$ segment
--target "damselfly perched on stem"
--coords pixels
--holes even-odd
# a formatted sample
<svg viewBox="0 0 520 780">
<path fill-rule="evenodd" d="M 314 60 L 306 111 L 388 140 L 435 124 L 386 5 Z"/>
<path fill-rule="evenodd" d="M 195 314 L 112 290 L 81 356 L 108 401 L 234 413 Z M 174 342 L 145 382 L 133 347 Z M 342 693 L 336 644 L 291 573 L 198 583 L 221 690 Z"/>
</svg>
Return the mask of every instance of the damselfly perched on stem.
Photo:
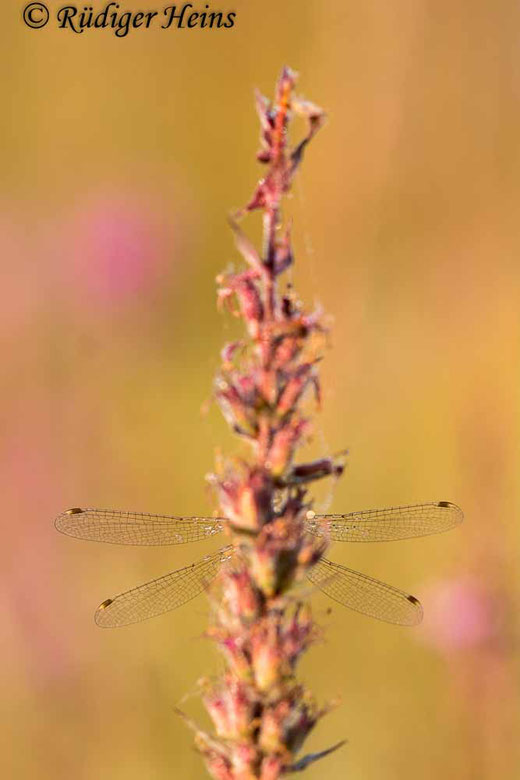
<svg viewBox="0 0 520 780">
<path fill-rule="evenodd" d="M 283 285 L 280 278 L 294 263 L 290 225 L 282 220 L 281 203 L 291 186 L 308 144 L 323 125 L 324 113 L 318 106 L 295 95 L 295 74 L 286 67 L 279 78 L 273 102 L 257 93 L 256 104 L 261 130 L 261 146 L 256 159 L 267 167 L 247 205 L 230 219 L 237 248 L 245 262 L 245 268 L 218 276 L 218 302 L 246 325 L 244 339 L 225 345 L 213 395 L 234 433 L 251 448 L 248 456 L 226 461 L 211 478 L 219 503 L 218 517 L 176 517 L 91 509 L 72 509 L 57 517 L 58 530 L 81 539 L 139 545 L 173 545 L 206 539 L 224 532 L 228 544 L 197 562 L 103 602 L 95 614 L 100 626 L 121 626 L 169 611 L 187 602 L 214 582 L 220 598 L 213 598 L 208 634 L 223 655 L 226 670 L 219 678 L 201 681 L 202 698 L 214 724 L 215 734 L 206 733 L 183 716 L 194 730 L 196 745 L 215 780 L 276 780 L 287 773 L 304 770 L 340 745 L 298 759 L 297 755 L 311 731 L 331 705 L 320 705 L 295 675 L 299 658 L 320 637 L 306 595 L 317 587 L 342 605 L 394 624 L 415 625 L 422 618 L 422 607 L 413 596 L 325 558 L 330 541 L 381 542 L 426 535 L 454 528 L 462 519 L 461 509 L 446 501 L 384 509 L 325 515 L 314 512 L 310 484 L 327 477 L 340 478 L 344 467 L 340 458 L 328 457 L 303 464 L 295 461 L 298 448 L 309 439 L 312 427 L 307 401 L 310 396 L 320 403 L 321 393 L 318 368 L 326 343 L 327 326 L 320 310 L 306 310 L 290 285 Z M 258 250 L 239 226 L 238 219 L 258 209 L 263 215 L 263 242 Z M 289 121 L 299 115 L 307 125 L 301 141 L 291 146 L 288 135 Z M 311 582 L 306 594 L 300 583 Z"/>
<path fill-rule="evenodd" d="M 183 517 L 109 510 L 75 508 L 62 513 L 55 521 L 56 528 L 64 534 L 84 540 L 131 545 L 174 545 L 203 540 L 223 532 L 227 519 L 216 517 Z M 419 537 L 446 531 L 459 524 L 463 517 L 461 509 L 448 501 L 361 511 L 344 514 L 319 515 L 309 510 L 305 519 L 305 531 L 315 536 L 324 535 L 331 541 L 352 542 L 380 542 Z M 134 588 L 102 603 L 95 613 L 96 623 L 102 627 L 119 627 L 140 621 L 177 608 L 194 598 L 211 584 L 223 563 L 232 557 L 234 546 L 228 545 L 190 565 Z M 322 557 L 307 574 L 309 580 L 340 604 L 375 618 L 402 625 L 414 625 L 422 619 L 422 609 L 418 600 L 405 592 Z"/>
</svg>

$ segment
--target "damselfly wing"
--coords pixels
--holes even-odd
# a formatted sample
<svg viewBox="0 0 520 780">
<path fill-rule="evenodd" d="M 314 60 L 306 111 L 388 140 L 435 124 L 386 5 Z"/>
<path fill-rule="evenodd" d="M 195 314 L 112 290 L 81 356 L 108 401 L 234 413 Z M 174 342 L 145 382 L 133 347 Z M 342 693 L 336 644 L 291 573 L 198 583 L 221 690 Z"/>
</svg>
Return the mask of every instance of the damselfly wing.
<svg viewBox="0 0 520 780">
<path fill-rule="evenodd" d="M 233 546 L 228 546 L 210 555 L 206 556 L 197 562 L 136 587 L 102 603 L 95 612 L 95 621 L 99 627 L 119 627 L 141 621 L 175 609 L 190 601 L 205 590 L 215 578 L 223 562 L 229 559 L 233 550 Z"/>
<path fill-rule="evenodd" d="M 67 535 L 84 540 L 129 545 L 174 545 L 200 541 L 219 533 L 223 530 L 223 518 L 192 516 L 175 516 L 89 508 L 84 509 L 74 508 L 59 515 L 54 522 L 57 530 Z"/>
<path fill-rule="evenodd" d="M 327 534 L 330 541 L 351 542 L 387 542 L 420 537 L 448 531 L 460 524 L 463 519 L 463 512 L 456 504 L 445 501 L 413 505 L 401 506 L 382 509 L 373 509 L 341 514 L 319 515 L 309 511 L 307 518 L 307 530 L 314 534 Z"/>
<path fill-rule="evenodd" d="M 412 626 L 422 621 L 423 610 L 419 601 L 414 596 L 362 573 L 348 568 L 322 557 L 318 563 L 313 567 L 308 575 L 309 580 L 332 599 L 344 606 L 371 617 L 394 624 Z"/>
<path fill-rule="evenodd" d="M 77 508 L 60 514 L 54 523 L 60 532 L 80 539 L 130 545 L 171 545 L 203 540 L 223 531 L 225 519 L 217 517 L 186 517 L 108 510 Z M 315 535 L 325 535 L 332 541 L 369 542 L 390 541 L 423 536 L 446 531 L 460 524 L 463 518 L 462 510 L 454 504 L 444 501 L 374 510 L 365 510 L 343 514 L 317 514 L 309 512 L 306 521 L 306 532 Z M 233 547 L 227 546 L 193 564 L 136 587 L 102 603 L 96 612 L 96 623 L 103 627 L 117 627 L 137 622 L 177 608 L 205 590 L 215 578 L 222 564 L 233 555 Z M 308 575 L 310 581 L 330 597 L 344 606 L 375 618 L 399 625 L 415 625 L 422 619 L 422 608 L 416 597 L 361 573 L 322 558 Z"/>
</svg>

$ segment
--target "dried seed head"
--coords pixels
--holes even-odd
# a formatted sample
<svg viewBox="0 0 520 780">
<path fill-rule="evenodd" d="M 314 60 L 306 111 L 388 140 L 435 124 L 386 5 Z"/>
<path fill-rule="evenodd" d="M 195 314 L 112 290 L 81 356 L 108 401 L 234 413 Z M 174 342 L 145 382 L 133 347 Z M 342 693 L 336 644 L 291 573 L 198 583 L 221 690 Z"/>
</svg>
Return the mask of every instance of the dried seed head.
<svg viewBox="0 0 520 780">
<path fill-rule="evenodd" d="M 195 736 L 195 746 L 204 758 L 209 773 L 217 780 L 234 780 L 232 769 L 232 765 L 227 751 L 225 747 L 217 741 L 208 736 L 205 732 L 198 730 Z"/>
<path fill-rule="evenodd" d="M 244 279 L 234 285 L 234 289 L 236 293 L 241 309 L 243 318 L 249 333 L 252 338 L 258 338 L 260 325 L 263 319 L 264 310 L 259 291 L 256 285 L 250 280 Z"/>
<path fill-rule="evenodd" d="M 259 616 L 262 603 L 262 599 L 261 594 L 256 587 L 249 572 L 245 568 L 238 571 L 232 571 L 226 576 L 223 587 L 223 596 L 225 600 L 226 608 L 233 618 L 238 619 L 242 621 L 251 622 Z"/>
<path fill-rule="evenodd" d="M 326 552 L 328 541 L 325 534 L 318 537 L 311 538 L 308 536 L 303 539 L 298 555 L 298 563 L 303 575 L 316 564 Z"/>
<path fill-rule="evenodd" d="M 262 371 L 258 379 L 258 391 L 266 403 L 271 407 L 275 405 L 278 394 L 278 382 L 277 373 L 273 370 L 266 370 Z"/>
<path fill-rule="evenodd" d="M 263 542 L 259 542 L 248 554 L 252 573 L 258 585 L 266 597 L 272 597 L 283 593 L 292 583 L 298 573 L 296 566 L 298 554 L 298 541 L 289 540 L 281 541 L 269 538 Z"/>
<path fill-rule="evenodd" d="M 300 701 L 291 710 L 284 723 L 284 733 L 285 743 L 290 751 L 294 753 L 298 752 L 310 732 L 313 728 L 317 720 L 317 716 L 316 709 Z"/>
<path fill-rule="evenodd" d="M 313 621 L 311 609 L 308 604 L 298 604 L 296 609 L 293 615 L 287 618 L 284 628 L 284 649 L 291 666 L 294 666 L 299 657 L 317 637 L 318 633 Z"/>
<path fill-rule="evenodd" d="M 275 478 L 279 478 L 283 476 L 293 458 L 295 450 L 310 426 L 308 422 L 302 418 L 295 417 L 282 425 L 274 435 L 272 444 L 269 450 L 267 464 L 272 474 Z"/>
<path fill-rule="evenodd" d="M 228 740 L 237 740 L 247 737 L 253 727 L 252 713 L 253 715 L 254 702 L 250 695 L 250 689 L 241 681 L 228 674 L 225 679 L 207 692 L 204 697 L 204 704 L 213 720 L 218 737 Z"/>
<path fill-rule="evenodd" d="M 290 705 L 287 701 L 282 701 L 277 706 L 265 708 L 262 714 L 259 738 L 259 744 L 265 753 L 285 754 L 287 750 L 284 740 L 284 735 L 283 722 L 287 715 Z"/>
<path fill-rule="evenodd" d="M 234 777 L 231 764 L 228 759 L 215 752 L 205 753 L 201 750 L 200 752 L 203 753 L 208 771 L 217 780 L 234 780 Z"/>
<path fill-rule="evenodd" d="M 229 715 L 223 696 L 214 692 L 205 696 L 203 700 L 206 708 L 213 721 L 218 736 L 220 737 L 227 738 L 230 732 Z"/>
<path fill-rule="evenodd" d="M 244 638 L 230 635 L 226 636 L 222 635 L 217 639 L 219 648 L 225 657 L 229 668 L 237 678 L 238 680 L 246 682 L 252 682 L 253 678 L 253 671 L 251 666 L 247 644 Z"/>
<path fill-rule="evenodd" d="M 288 224 L 280 240 L 276 245 L 274 267 L 274 271 L 276 275 L 280 275 L 293 264 L 294 260 L 291 243 L 291 226 Z"/>
<path fill-rule="evenodd" d="M 312 378 L 312 364 L 306 363 L 297 368 L 287 382 L 280 395 L 277 405 L 277 413 L 282 417 L 295 411 L 297 404 L 307 388 Z"/>
<path fill-rule="evenodd" d="M 258 431 L 255 422 L 255 417 L 250 405 L 243 397 L 237 388 L 232 384 L 220 378 L 218 383 L 218 387 L 215 392 L 215 397 L 227 422 L 238 433 L 250 437 L 254 437 Z"/>
<path fill-rule="evenodd" d="M 251 639 L 251 658 L 256 686 L 263 694 L 277 687 L 287 673 L 287 664 L 279 641 L 277 624 L 266 618 L 264 622 L 256 626 Z"/>
<path fill-rule="evenodd" d="M 216 480 L 221 506 L 235 529 L 252 532 L 259 531 L 272 518 L 272 483 L 271 476 L 263 469 L 254 467 L 247 470 L 247 477 L 241 478 L 237 475 L 229 476 L 222 480 Z"/>
<path fill-rule="evenodd" d="M 259 763 L 259 755 L 257 749 L 250 743 L 244 742 L 242 743 L 233 745 L 231 759 L 234 773 L 232 777 L 236 780 L 257 780 L 258 775 L 256 770 Z"/>
<path fill-rule="evenodd" d="M 264 758 L 261 767 L 260 780 L 277 780 L 284 773 L 285 764 L 279 756 L 270 755 Z"/>
<path fill-rule="evenodd" d="M 224 370 L 230 370 L 233 366 L 233 361 L 237 353 L 244 345 L 244 341 L 236 341 L 234 342 L 230 342 L 225 344 L 221 351 L 221 357 L 223 365 Z"/>
</svg>

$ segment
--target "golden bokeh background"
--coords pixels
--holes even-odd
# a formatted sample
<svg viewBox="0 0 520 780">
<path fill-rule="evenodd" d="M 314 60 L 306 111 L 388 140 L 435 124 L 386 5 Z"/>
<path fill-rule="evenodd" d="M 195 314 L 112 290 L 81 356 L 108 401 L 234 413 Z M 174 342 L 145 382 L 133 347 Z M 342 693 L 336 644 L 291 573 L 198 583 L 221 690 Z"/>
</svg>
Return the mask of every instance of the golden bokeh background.
<svg viewBox="0 0 520 780">
<path fill-rule="evenodd" d="M 290 204 L 298 252 L 294 281 L 306 301 L 319 301 L 334 318 L 333 340 L 323 369 L 324 403 L 315 444 L 319 451 L 349 449 L 348 468 L 332 499 L 335 512 L 447 498 L 464 506 L 466 524 L 450 534 L 396 544 L 334 548 L 330 557 L 409 590 L 422 599 L 427 613 L 421 629 L 390 627 L 313 599 L 326 639 L 303 661 L 302 676 L 323 700 L 342 696 L 342 704 L 316 729 L 307 746 L 316 751 L 347 737 L 348 745 L 306 772 L 310 778 L 381 780 L 513 780 L 519 768 L 518 567 L 520 491 L 519 390 L 520 5 L 512 0 L 366 0 L 235 0 L 238 21 L 232 30 L 136 31 L 121 41 L 108 31 L 27 30 L 21 19 L 23 0 L 9 0 L 0 11 L 2 53 L 1 98 L 2 380 L 2 645 L 0 651 L 4 777 L 16 780 L 158 780 L 206 777 L 187 731 L 172 710 L 178 704 L 204 722 L 195 680 L 220 668 L 213 649 L 202 637 L 208 607 L 203 598 L 163 618 L 118 631 L 99 631 L 91 620 L 94 607 L 104 598 L 204 555 L 214 544 L 148 550 L 82 543 L 56 534 L 52 517 L 68 506 L 95 506 L 187 514 L 215 509 L 204 480 L 219 447 L 228 452 L 234 445 L 216 409 L 201 415 L 218 362 L 219 348 L 235 329 L 215 308 L 215 275 L 236 258 L 225 214 L 246 201 L 260 172 L 254 158 L 258 133 L 252 100 L 254 85 L 270 94 L 282 63 L 299 70 L 301 93 L 328 109 L 330 120 L 310 149 Z"/>
</svg>

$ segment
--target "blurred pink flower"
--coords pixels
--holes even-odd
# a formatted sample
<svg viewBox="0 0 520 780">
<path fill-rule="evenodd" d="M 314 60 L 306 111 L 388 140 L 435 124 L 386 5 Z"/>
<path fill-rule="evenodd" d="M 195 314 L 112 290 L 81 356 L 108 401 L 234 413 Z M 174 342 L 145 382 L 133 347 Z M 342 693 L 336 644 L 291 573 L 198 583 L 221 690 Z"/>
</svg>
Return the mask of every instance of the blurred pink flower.
<svg viewBox="0 0 520 780">
<path fill-rule="evenodd" d="M 131 301 L 140 296 L 147 296 L 167 276 L 166 259 L 170 264 L 172 238 L 161 212 L 150 203 L 150 198 L 136 198 L 123 191 L 111 193 L 97 193 L 81 204 L 71 220 L 66 237 L 67 251 L 64 260 L 73 274 L 72 285 L 79 289 L 88 302 L 102 307 Z"/>
<path fill-rule="evenodd" d="M 23 415 L 17 411 L 5 432 L 2 449 L 5 486 L 2 495 L 4 515 L 12 520 L 5 524 L 1 583 L 7 602 L 6 610 L 13 633 L 13 647 L 25 648 L 21 654 L 32 686 L 45 686 L 48 681 L 65 677 L 72 672 L 74 649 L 70 635 L 62 628 L 63 615 L 52 607 L 60 602 L 63 578 L 58 555 L 59 548 L 53 539 L 51 517 L 68 474 L 67 463 L 61 459 L 55 436 L 55 428 L 46 406 L 24 402 Z"/>
<path fill-rule="evenodd" d="M 457 578 L 442 580 L 432 584 L 424 593 L 425 615 L 421 636 L 425 642 L 446 653 L 460 649 L 467 649 L 489 643 L 498 633 L 500 615 L 497 600 L 484 583 L 471 576 L 462 576 Z"/>
</svg>

